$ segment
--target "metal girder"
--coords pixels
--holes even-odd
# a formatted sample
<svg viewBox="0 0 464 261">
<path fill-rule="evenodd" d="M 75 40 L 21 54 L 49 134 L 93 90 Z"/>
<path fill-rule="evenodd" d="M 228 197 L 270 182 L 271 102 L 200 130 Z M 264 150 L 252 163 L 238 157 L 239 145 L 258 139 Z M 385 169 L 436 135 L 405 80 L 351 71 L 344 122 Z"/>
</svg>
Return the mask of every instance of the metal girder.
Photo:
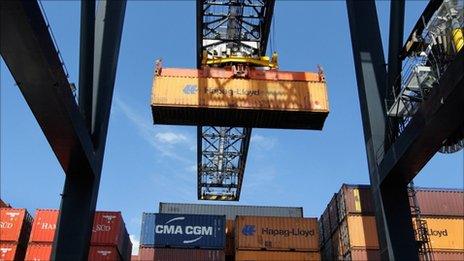
<svg viewBox="0 0 464 261">
<path fill-rule="evenodd" d="M 81 62 L 81 78 L 80 94 L 85 95 L 83 117 L 73 95 L 58 52 L 37 1 L 1 1 L 0 5 L 1 15 L 1 54 L 4 60 L 62 167 L 66 174 L 58 224 L 53 247 L 52 260 L 87 260 L 88 250 L 98 192 L 110 108 L 125 7 L 125 1 L 102 1 L 97 22 L 97 44 L 96 58 L 94 62 L 91 50 L 83 51 L 86 47 L 93 46 L 92 36 L 82 35 Z M 82 34 L 93 34 L 91 18 L 84 15 Z M 92 108 L 97 110 L 92 115 L 89 110 L 89 97 L 93 96 L 92 90 L 97 91 Z M 91 17 L 92 7 L 90 2 L 82 5 L 82 11 Z M 90 136 L 90 122 L 94 122 L 95 129 L 94 136 Z M 89 72 L 92 65 L 96 70 L 92 76 Z M 96 84 L 92 83 L 93 76 L 99 76 Z M 88 119 L 91 114 L 94 121 Z"/>
<path fill-rule="evenodd" d="M 86 260 L 88 255 L 88 248 L 90 240 L 100 181 L 100 176 L 103 160 L 113 92 L 124 18 L 125 13 L 126 1 L 99 1 L 95 21 L 95 34 L 93 46 L 93 61 L 85 60 L 87 73 L 93 68 L 92 85 L 81 85 L 80 88 L 89 88 L 86 94 L 91 93 L 91 125 L 89 131 L 93 142 L 94 158 L 98 163 L 98 174 L 91 178 L 83 179 L 66 176 L 60 210 L 60 214 L 54 244 L 54 250 L 52 258 L 58 260 Z M 84 33 L 90 33 L 94 30 L 90 29 Z M 85 104 L 89 106 L 89 101 Z"/>
<path fill-rule="evenodd" d="M 407 189 L 407 184 L 391 178 L 388 182 L 381 183 L 379 165 L 389 144 L 387 132 L 387 117 L 385 105 L 387 90 L 387 76 L 375 3 L 374 1 L 365 1 L 347 0 L 347 6 L 356 75 L 366 148 L 370 179 L 376 213 L 377 227 L 379 236 L 381 256 L 383 260 L 419 260 L 411 219 Z"/>
</svg>

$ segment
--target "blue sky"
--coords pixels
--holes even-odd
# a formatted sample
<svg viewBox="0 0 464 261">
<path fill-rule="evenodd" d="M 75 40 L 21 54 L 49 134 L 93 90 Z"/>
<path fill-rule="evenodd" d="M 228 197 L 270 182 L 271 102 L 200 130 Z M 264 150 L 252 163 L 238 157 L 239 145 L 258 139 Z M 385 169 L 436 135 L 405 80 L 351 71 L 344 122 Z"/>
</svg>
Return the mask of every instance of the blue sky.
<svg viewBox="0 0 464 261">
<path fill-rule="evenodd" d="M 331 111 L 322 132 L 311 131 L 254 129 L 244 180 L 240 204 L 292 206 L 302 206 L 306 216 L 319 216 L 332 196 L 343 183 L 365 184 L 369 181 L 346 10 L 345 1 L 278 1 L 275 8 L 274 49 L 279 52 L 280 69 L 297 71 L 316 70 L 316 64 L 322 64 L 328 83 Z M 164 67 L 195 67 L 195 1 L 128 1 L 119 61 L 104 164 L 97 209 L 122 211 L 130 234 L 137 240 L 140 233 L 140 220 L 142 212 L 156 212 L 159 202 L 178 202 L 205 203 L 196 200 L 196 128 L 181 126 L 153 126 L 150 109 L 150 95 L 154 60 L 162 57 Z M 1 197 L 15 207 L 24 207 L 34 214 L 35 208 L 58 208 L 65 176 L 39 127 L 2 60 L 1 75 Z M 76 1 L 44 1 L 44 7 L 70 75 L 70 81 L 77 83 L 78 73 L 80 3 Z M 450 155 L 437 154 L 415 179 L 417 186 L 463 188 L 463 152 Z M 407 2 L 405 27 L 406 36 L 426 4 L 424 1 Z M 387 41 L 389 2 L 377 2 L 385 50 Z"/>
</svg>

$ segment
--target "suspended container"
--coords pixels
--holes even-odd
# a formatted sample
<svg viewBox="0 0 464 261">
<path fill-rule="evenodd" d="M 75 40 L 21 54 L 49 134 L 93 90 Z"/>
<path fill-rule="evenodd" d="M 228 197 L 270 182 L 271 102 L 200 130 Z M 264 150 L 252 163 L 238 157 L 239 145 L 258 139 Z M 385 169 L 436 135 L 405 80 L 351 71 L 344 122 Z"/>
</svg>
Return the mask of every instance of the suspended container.
<svg viewBox="0 0 464 261">
<path fill-rule="evenodd" d="M 153 83 L 151 103 L 154 124 L 198 125 L 293 129 L 306 129 L 321 130 L 329 111 L 329 107 L 326 82 L 323 73 L 270 71 L 250 70 L 245 78 L 235 78 L 232 70 L 219 68 L 200 69 L 157 68 Z"/>
<path fill-rule="evenodd" d="M 165 203 L 159 202 L 159 213 L 182 214 L 189 214 L 212 215 L 226 215 L 227 220 L 235 220 L 236 216 L 260 216 L 283 217 L 303 217 L 303 207 L 289 207 L 267 206 L 236 205 L 227 205 L 205 204 L 172 203 Z"/>
</svg>

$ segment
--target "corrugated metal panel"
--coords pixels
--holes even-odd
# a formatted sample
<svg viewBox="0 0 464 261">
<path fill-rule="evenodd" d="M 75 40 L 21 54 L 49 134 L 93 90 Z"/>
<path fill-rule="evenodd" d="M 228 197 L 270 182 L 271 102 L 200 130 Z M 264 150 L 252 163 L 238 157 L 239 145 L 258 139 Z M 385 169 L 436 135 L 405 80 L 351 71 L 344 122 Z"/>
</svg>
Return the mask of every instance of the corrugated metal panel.
<svg viewBox="0 0 464 261">
<path fill-rule="evenodd" d="M 343 220 L 347 214 L 365 214 L 369 215 L 374 214 L 374 204 L 372 198 L 370 187 L 369 185 L 353 185 L 343 184 L 338 194 L 338 215 L 339 221 Z"/>
<path fill-rule="evenodd" d="M 460 261 L 464 260 L 464 251 L 433 251 L 432 254 L 435 261 Z"/>
<path fill-rule="evenodd" d="M 447 216 L 451 216 L 464 217 L 464 191 L 462 190 L 433 189 L 429 188 L 428 189 L 420 188 L 416 190 L 416 196 L 421 212 L 421 214 L 426 215 Z"/>
<path fill-rule="evenodd" d="M 332 236 L 332 237 L 329 243 L 331 243 L 332 247 L 332 258 L 329 260 L 338 260 L 342 259 L 344 253 L 343 252 L 343 247 L 340 233 L 340 229 L 337 229 Z"/>
<path fill-rule="evenodd" d="M 47 261 L 51 260 L 52 247 L 52 243 L 30 243 L 28 246 L 26 254 L 25 260 L 43 261 Z"/>
<path fill-rule="evenodd" d="M 332 246 L 331 241 L 326 242 L 321 249 L 321 254 L 322 260 L 334 260 L 333 255 L 333 250 Z"/>
<path fill-rule="evenodd" d="M 171 246 L 169 247 L 190 248 L 199 248 L 220 249 L 224 249 L 225 245 L 225 216 L 211 215 L 170 214 L 162 214 L 160 213 L 155 215 L 155 230 L 154 245 L 160 247 Z"/>
<path fill-rule="evenodd" d="M 225 259 L 224 251 L 220 250 L 191 249 L 183 249 L 161 248 L 156 248 L 154 252 L 154 259 L 152 260 L 159 261 L 202 261 L 206 260 L 211 261 L 224 261 Z"/>
<path fill-rule="evenodd" d="M 319 250 L 317 218 L 295 218 L 271 217 L 237 216 L 235 226 L 236 243 L 235 243 L 236 249 L 243 250 L 278 250 L 317 251 Z"/>
<path fill-rule="evenodd" d="M 130 260 L 133 261 L 139 261 L 140 260 L 138 255 L 132 255 Z"/>
<path fill-rule="evenodd" d="M 369 249 L 379 249 L 379 245 L 377 232 L 375 218 L 374 216 L 366 216 L 351 214 L 346 216 L 344 221 L 340 224 L 340 238 L 342 245 L 342 253 L 345 254 L 349 251 L 354 248 Z"/>
<path fill-rule="evenodd" d="M 155 226 L 155 213 L 143 213 L 142 216 L 141 230 L 140 239 L 140 245 L 146 247 L 153 247 L 154 245 L 154 240 L 155 234 L 154 236 Z"/>
<path fill-rule="evenodd" d="M 282 260 L 288 261 L 292 261 L 321 260 L 321 256 L 319 252 L 299 252 L 277 251 L 248 251 L 242 250 L 236 252 L 235 260 L 238 261 L 284 261 Z"/>
<path fill-rule="evenodd" d="M 58 210 L 46 209 L 37 209 L 36 212 L 29 241 L 38 243 L 41 242 L 45 243 L 49 243 L 53 242 L 58 218 L 59 212 Z"/>
<path fill-rule="evenodd" d="M 464 217 L 458 218 L 446 218 L 424 217 L 427 223 L 428 232 L 431 245 L 432 249 L 437 250 L 451 250 L 464 251 Z"/>
<path fill-rule="evenodd" d="M 331 236 L 330 222 L 329 215 L 329 210 L 330 209 L 326 208 L 322 215 L 320 219 L 321 224 L 322 222 L 323 232 L 323 237 L 324 241 L 326 241 L 330 240 Z"/>
<path fill-rule="evenodd" d="M 330 204 L 326 207 L 329 209 L 328 211 L 330 223 L 330 232 L 331 234 L 337 229 L 339 220 L 338 215 L 338 209 L 337 204 L 338 206 L 337 199 L 337 194 L 334 194 L 334 195 L 329 203 Z"/>
<path fill-rule="evenodd" d="M 32 218 L 29 214 L 26 209 L 4 208 L 0 208 L 0 241 L 10 241 L 18 243 L 21 247 L 27 245 L 32 225 Z"/>
<path fill-rule="evenodd" d="M 193 214 L 216 215 L 226 215 L 226 219 L 234 220 L 237 215 L 242 216 L 259 216 L 282 217 L 303 217 L 303 208 L 299 207 L 283 207 L 261 206 L 228 205 L 193 204 L 173 203 L 159 203 L 159 213 L 186 214 Z"/>
<path fill-rule="evenodd" d="M 153 83 L 152 100 L 152 110 L 155 123 L 170 124 L 195 125 L 210 122 L 211 125 L 230 126 L 241 126 L 275 128 L 321 129 L 329 110 L 326 82 L 306 81 L 256 80 L 252 79 L 228 78 L 204 78 L 176 76 L 157 76 Z M 187 118 L 185 113 L 191 113 Z"/>
<path fill-rule="evenodd" d="M 91 245 L 89 248 L 89 253 L 88 260 L 95 261 L 116 261 L 123 260 L 120 256 L 116 246 L 99 246 Z M 126 261 L 130 259 L 125 259 Z"/>
<path fill-rule="evenodd" d="M 122 246 L 123 242 L 124 233 L 124 223 L 120 212 L 108 212 L 96 211 L 94 218 L 94 222 L 92 232 L 91 244 L 98 245 L 116 245 L 120 247 L 119 249 L 123 249 L 124 246 Z"/>
<path fill-rule="evenodd" d="M 0 261 L 22 260 L 24 259 L 25 249 L 26 248 L 18 248 L 18 246 L 16 243 L 8 242 L 0 242 Z"/>
<path fill-rule="evenodd" d="M 226 220 L 226 238 L 225 255 L 230 256 L 234 255 L 235 249 L 235 232 L 234 228 L 235 224 L 235 221 L 231 220 Z"/>
<path fill-rule="evenodd" d="M 139 253 L 138 257 L 140 261 L 153 261 L 154 259 L 154 248 L 148 247 L 140 247 L 139 249 Z"/>
<path fill-rule="evenodd" d="M 372 261 L 376 261 L 380 260 L 380 251 L 378 250 L 358 249 L 352 249 L 344 258 L 339 260 L 351 260 L 356 261 L 360 260 L 365 261 L 363 260 Z"/>
</svg>

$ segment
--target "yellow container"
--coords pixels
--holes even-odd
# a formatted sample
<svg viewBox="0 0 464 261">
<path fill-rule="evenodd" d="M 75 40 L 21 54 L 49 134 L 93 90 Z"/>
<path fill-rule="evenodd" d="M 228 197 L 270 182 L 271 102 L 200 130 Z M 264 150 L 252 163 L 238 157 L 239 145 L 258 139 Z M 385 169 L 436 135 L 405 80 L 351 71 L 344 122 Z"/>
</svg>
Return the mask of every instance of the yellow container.
<svg viewBox="0 0 464 261">
<path fill-rule="evenodd" d="M 317 261 L 321 260 L 320 252 L 296 252 L 274 251 L 237 251 L 235 256 L 235 260 L 238 261 L 284 261 L 282 260 L 289 261 L 300 261 L 313 260 Z"/>
<path fill-rule="evenodd" d="M 376 221 L 374 216 L 351 215 L 347 215 L 345 219 L 340 227 L 340 240 L 342 240 L 342 244 L 343 248 L 342 252 L 344 253 L 348 252 L 351 248 L 372 249 L 379 249 L 379 245 L 377 232 L 376 225 Z"/>
<path fill-rule="evenodd" d="M 452 36 L 453 42 L 455 46 L 456 50 L 456 52 L 459 52 L 462 48 L 464 46 L 464 42 L 463 29 L 461 28 L 457 28 L 452 30 Z"/>
<path fill-rule="evenodd" d="M 455 251 L 464 251 L 464 218 L 455 218 L 433 217 L 424 217 L 427 223 L 428 233 L 431 244 L 432 249 L 438 251 L 452 250 Z"/>
</svg>

